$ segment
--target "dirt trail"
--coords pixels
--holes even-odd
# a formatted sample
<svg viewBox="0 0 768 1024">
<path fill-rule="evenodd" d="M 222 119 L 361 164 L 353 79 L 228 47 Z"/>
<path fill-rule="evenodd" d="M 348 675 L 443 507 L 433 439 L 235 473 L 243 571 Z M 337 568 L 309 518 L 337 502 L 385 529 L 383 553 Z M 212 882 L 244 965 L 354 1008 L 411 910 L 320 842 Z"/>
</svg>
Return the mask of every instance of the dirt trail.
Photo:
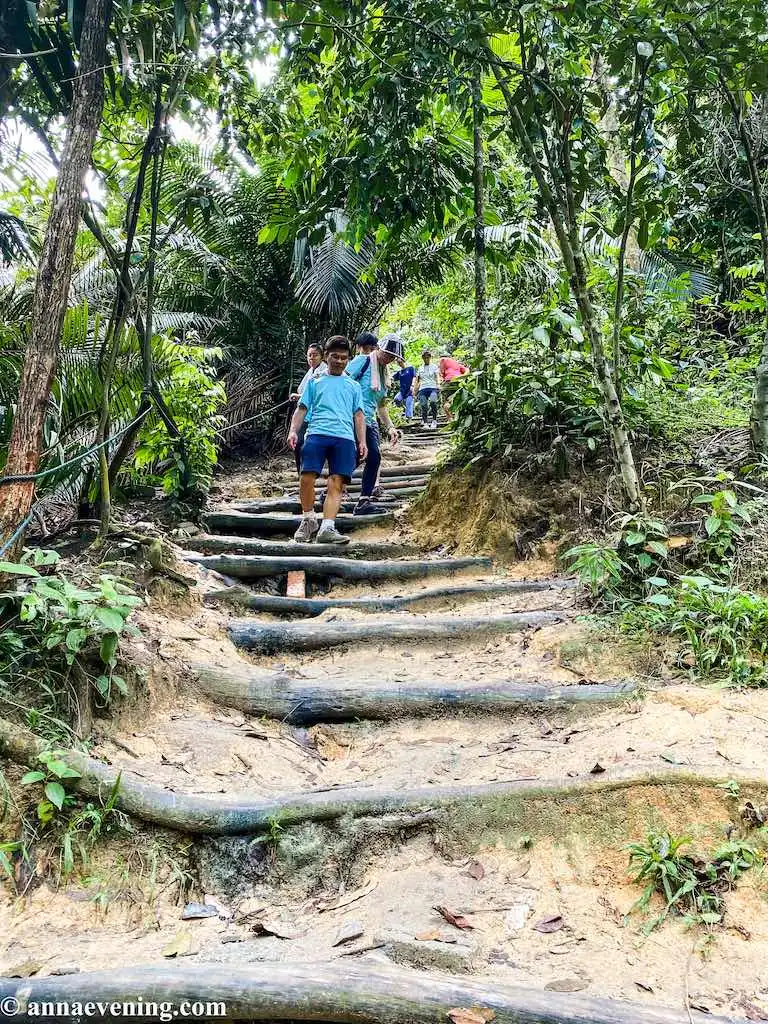
<svg viewBox="0 0 768 1024">
<path fill-rule="evenodd" d="M 680 918 L 645 936 L 646 915 L 629 913 L 641 890 L 628 879 L 626 846 L 654 827 L 691 835 L 700 850 L 710 852 L 725 840 L 724 825 L 740 830 L 739 806 L 753 790 L 733 785 L 644 785 L 611 794 L 544 800 L 480 801 L 417 821 L 364 819 L 283 830 L 277 821 L 270 837 L 191 841 L 136 825 L 134 833 L 97 848 L 81 882 L 30 888 L 24 899 L 0 901 L 0 976 L 32 960 L 41 976 L 70 963 L 85 971 L 123 964 L 158 964 L 173 949 L 200 964 L 266 961 L 327 961 L 355 954 L 361 963 L 385 960 L 455 974 L 478 974 L 504 982 L 768 1019 L 768 931 L 764 869 L 753 869 L 727 898 L 724 926 L 687 930 Z M 553 589 L 537 593 L 451 599 L 394 614 L 404 623 L 447 613 L 468 618 L 544 609 L 560 612 L 566 621 L 510 636 L 469 635 L 451 640 L 355 644 L 312 653 L 248 657 L 226 634 L 230 619 L 250 616 L 243 608 L 194 606 L 173 618 L 151 608 L 139 616 L 144 632 L 133 655 L 152 669 L 152 713 L 125 715 L 110 738 L 102 737 L 92 754 L 178 793 L 264 796 L 376 785 L 402 790 L 418 785 L 533 779 L 579 779 L 627 768 L 653 776 L 673 766 L 704 776 L 736 780 L 768 776 L 768 693 L 737 694 L 641 677 L 628 655 L 602 647 L 583 620 L 573 589 Z M 373 687 L 385 680 L 404 685 L 424 679 L 472 684 L 517 679 L 537 685 L 638 678 L 638 693 L 610 707 L 561 706 L 502 715 L 447 712 L 429 718 L 295 727 L 215 705 L 194 688 L 195 668 L 204 665 L 257 670 L 326 683 L 342 695 L 349 679 Z M 244 471 L 220 485 L 223 502 L 276 493 L 291 471 L 285 459 L 264 471 Z M 401 595 L 458 582 L 455 576 L 408 581 L 317 584 L 314 591 L 330 596 Z M 405 502 L 398 500 L 392 527 L 359 525 L 354 540 L 411 540 Z M 442 440 L 385 451 L 385 465 L 436 460 Z M 520 563 L 502 573 L 510 579 L 548 579 L 554 570 L 546 560 Z M 221 912 L 206 919 L 181 921 L 183 905 L 208 896 Z M 370 619 L 363 611 L 333 609 L 313 620 L 338 625 Z M 454 928 L 434 910 L 439 905 L 468 915 L 473 928 Z M 501 569 L 464 573 L 465 582 L 499 579 Z M 215 575 L 190 568 L 206 591 L 222 585 Z M 555 920 L 551 932 L 535 926 L 548 917 Z M 445 556 L 438 536 L 431 554 Z"/>
</svg>

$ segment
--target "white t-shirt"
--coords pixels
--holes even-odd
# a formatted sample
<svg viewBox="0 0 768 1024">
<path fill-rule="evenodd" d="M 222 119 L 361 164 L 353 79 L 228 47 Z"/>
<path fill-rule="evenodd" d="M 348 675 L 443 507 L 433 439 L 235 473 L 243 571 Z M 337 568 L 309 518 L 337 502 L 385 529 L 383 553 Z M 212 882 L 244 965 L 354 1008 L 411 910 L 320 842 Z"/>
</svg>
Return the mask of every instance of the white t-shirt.
<svg viewBox="0 0 768 1024">
<path fill-rule="evenodd" d="M 327 373 L 328 368 L 326 363 L 323 361 L 315 368 L 309 368 L 302 379 L 297 388 L 297 392 L 300 397 L 302 396 L 307 385 L 311 379 L 315 379 Z"/>
<path fill-rule="evenodd" d="M 417 374 L 419 378 L 419 391 L 425 389 L 437 389 L 439 386 L 438 374 L 439 368 L 438 364 L 430 362 L 429 364 L 422 364 L 418 369 Z"/>
</svg>

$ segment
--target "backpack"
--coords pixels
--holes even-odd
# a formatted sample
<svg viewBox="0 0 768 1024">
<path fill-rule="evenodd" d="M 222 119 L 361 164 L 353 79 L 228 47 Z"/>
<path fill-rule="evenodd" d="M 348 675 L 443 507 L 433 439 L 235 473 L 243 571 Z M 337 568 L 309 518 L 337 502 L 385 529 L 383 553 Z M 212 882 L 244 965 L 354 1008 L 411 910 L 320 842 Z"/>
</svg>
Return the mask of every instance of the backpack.
<svg viewBox="0 0 768 1024">
<path fill-rule="evenodd" d="M 371 361 L 370 354 L 366 359 L 360 371 L 351 378 L 359 383 L 369 368 Z"/>
</svg>

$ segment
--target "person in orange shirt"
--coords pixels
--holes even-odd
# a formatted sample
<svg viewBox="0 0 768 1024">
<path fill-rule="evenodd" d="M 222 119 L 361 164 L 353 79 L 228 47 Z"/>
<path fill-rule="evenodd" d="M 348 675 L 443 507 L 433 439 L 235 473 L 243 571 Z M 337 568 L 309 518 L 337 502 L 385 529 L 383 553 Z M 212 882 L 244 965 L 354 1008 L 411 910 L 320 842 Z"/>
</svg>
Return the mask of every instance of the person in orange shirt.
<svg viewBox="0 0 768 1024">
<path fill-rule="evenodd" d="M 468 367 L 451 356 L 447 353 L 443 353 L 439 361 L 439 372 L 444 411 L 448 418 L 452 418 L 450 409 L 451 399 L 456 389 L 454 382 L 469 371 Z"/>
</svg>

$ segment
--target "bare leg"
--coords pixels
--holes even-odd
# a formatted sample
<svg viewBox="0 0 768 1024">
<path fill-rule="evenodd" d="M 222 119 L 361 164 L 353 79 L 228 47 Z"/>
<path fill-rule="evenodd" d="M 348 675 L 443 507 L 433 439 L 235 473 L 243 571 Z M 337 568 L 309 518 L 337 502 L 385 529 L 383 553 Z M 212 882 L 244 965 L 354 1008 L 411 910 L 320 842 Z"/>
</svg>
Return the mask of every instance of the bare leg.
<svg viewBox="0 0 768 1024">
<path fill-rule="evenodd" d="M 327 489 L 325 502 L 323 508 L 323 519 L 335 519 L 339 511 L 345 487 L 345 482 L 342 476 L 336 475 L 331 475 L 328 479 Z"/>
<path fill-rule="evenodd" d="M 317 474 L 311 473 L 302 473 L 300 480 L 300 498 L 303 512 L 307 513 L 314 510 L 315 496 L 315 482 Z"/>
</svg>

